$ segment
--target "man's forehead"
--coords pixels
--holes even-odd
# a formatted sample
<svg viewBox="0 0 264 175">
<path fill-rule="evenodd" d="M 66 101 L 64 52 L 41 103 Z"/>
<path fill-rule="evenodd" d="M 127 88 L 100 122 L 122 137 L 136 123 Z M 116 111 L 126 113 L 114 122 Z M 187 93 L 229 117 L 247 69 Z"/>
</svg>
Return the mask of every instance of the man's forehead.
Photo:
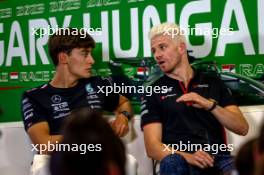
<svg viewBox="0 0 264 175">
<path fill-rule="evenodd" d="M 88 48 L 77 48 L 78 50 L 83 51 L 92 51 L 92 48 L 90 47 Z"/>
<path fill-rule="evenodd" d="M 172 42 L 171 36 L 167 35 L 158 35 L 154 37 L 151 39 L 151 45 L 154 45 L 162 43 L 168 43 Z"/>
</svg>

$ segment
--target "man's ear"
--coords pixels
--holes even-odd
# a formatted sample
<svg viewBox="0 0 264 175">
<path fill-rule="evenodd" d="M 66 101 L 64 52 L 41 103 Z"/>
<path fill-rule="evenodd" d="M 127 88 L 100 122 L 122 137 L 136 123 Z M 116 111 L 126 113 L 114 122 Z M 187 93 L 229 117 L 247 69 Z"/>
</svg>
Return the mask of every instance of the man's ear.
<svg viewBox="0 0 264 175">
<path fill-rule="evenodd" d="M 68 62 L 68 58 L 67 60 L 68 56 L 66 53 L 62 52 L 61 51 L 58 55 L 58 63 L 65 64 Z"/>
<path fill-rule="evenodd" d="M 182 54 L 186 53 L 186 44 L 182 42 L 180 44 L 179 42 L 178 51 L 181 55 Z"/>
</svg>

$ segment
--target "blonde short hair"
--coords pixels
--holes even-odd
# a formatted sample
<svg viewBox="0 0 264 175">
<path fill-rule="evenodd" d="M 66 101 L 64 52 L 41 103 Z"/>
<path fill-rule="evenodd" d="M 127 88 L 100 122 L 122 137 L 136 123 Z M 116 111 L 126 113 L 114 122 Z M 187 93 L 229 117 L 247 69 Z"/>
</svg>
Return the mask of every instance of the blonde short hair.
<svg viewBox="0 0 264 175">
<path fill-rule="evenodd" d="M 152 27 L 149 33 L 149 38 L 150 40 L 155 37 L 159 35 L 167 35 L 171 36 L 171 38 L 177 42 L 181 42 L 186 43 L 186 39 L 185 38 L 184 33 L 177 24 L 173 23 L 162 23 Z"/>
</svg>

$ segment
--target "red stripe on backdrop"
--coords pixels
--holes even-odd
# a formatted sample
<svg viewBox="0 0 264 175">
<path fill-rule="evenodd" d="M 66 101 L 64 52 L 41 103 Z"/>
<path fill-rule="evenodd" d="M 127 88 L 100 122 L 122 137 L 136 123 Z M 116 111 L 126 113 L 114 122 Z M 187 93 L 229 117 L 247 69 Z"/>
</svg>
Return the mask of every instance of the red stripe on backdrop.
<svg viewBox="0 0 264 175">
<path fill-rule="evenodd" d="M 11 87 L 0 87 L 0 90 L 10 90 L 14 89 L 25 88 L 22 86 L 13 86 Z"/>
<path fill-rule="evenodd" d="M 18 75 L 18 72 L 11 72 L 10 75 Z"/>
</svg>

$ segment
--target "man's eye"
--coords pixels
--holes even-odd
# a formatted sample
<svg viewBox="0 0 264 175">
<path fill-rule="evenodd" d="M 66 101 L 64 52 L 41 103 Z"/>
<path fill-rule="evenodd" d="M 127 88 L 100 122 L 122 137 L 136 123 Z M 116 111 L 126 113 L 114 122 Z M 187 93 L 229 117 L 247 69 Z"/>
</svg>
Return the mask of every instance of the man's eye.
<svg viewBox="0 0 264 175">
<path fill-rule="evenodd" d="M 87 57 L 89 53 L 87 52 L 82 52 L 82 56 L 83 56 Z"/>
<path fill-rule="evenodd" d="M 160 49 L 164 50 L 164 49 L 167 47 L 163 45 L 159 47 L 161 48 Z"/>
</svg>

